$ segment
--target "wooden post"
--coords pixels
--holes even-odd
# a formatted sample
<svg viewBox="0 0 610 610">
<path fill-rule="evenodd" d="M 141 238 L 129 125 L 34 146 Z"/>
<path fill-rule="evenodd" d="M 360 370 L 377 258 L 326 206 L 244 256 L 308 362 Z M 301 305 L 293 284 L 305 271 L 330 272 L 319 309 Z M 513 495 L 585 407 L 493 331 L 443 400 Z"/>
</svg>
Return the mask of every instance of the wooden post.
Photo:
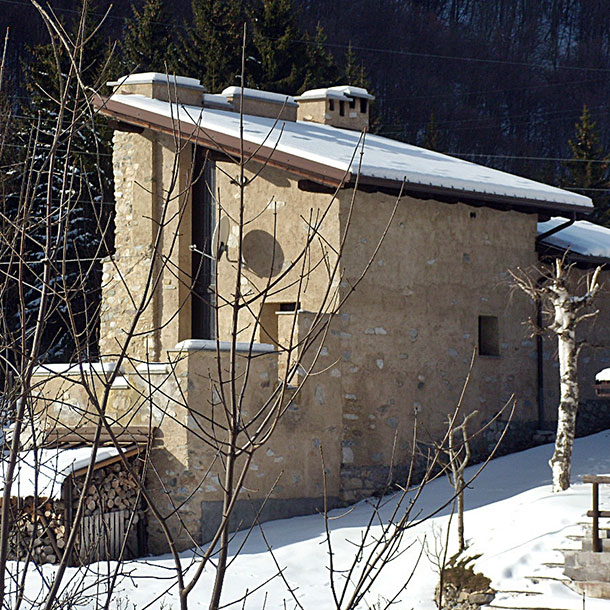
<svg viewBox="0 0 610 610">
<path fill-rule="evenodd" d="M 592 496 L 593 500 L 592 515 L 592 548 L 593 552 L 602 552 L 600 537 L 599 539 L 599 482 L 592 482 Z"/>
</svg>

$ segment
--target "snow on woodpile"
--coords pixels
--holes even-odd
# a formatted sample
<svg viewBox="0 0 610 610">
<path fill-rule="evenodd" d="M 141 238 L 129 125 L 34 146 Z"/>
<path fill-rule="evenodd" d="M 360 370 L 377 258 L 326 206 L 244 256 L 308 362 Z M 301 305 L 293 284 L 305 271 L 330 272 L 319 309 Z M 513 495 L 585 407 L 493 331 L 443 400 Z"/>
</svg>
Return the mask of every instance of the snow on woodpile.
<svg viewBox="0 0 610 610">
<path fill-rule="evenodd" d="M 450 189 L 472 193 L 495 195 L 580 206 L 593 207 L 590 198 L 531 180 L 380 136 L 368 134 L 366 138 L 361 168 L 362 176 Z M 361 141 L 361 133 L 310 122 L 277 121 L 271 118 L 246 115 L 244 122 L 244 137 L 247 142 L 265 146 L 304 160 L 317 162 L 342 171 L 357 173 L 360 155 L 355 153 Z M 238 138 L 240 133 L 240 119 L 238 114 L 192 106 L 177 105 L 140 95 L 114 94 L 111 99 L 131 107 L 135 111 L 144 111 L 187 124 L 194 124 L 204 129 Z"/>
<path fill-rule="evenodd" d="M 19 453 L 16 470 L 16 474 L 11 487 L 11 496 L 20 498 L 33 497 L 57 499 L 61 498 L 62 484 L 69 475 L 89 465 L 91 458 L 91 447 L 84 447 L 80 448 L 60 449 L 46 449 L 32 450 Z M 118 450 L 114 447 L 99 447 L 96 457 L 96 463 L 118 455 Z M 2 456 L 0 463 L 0 493 L 4 492 L 5 473 L 8 466 L 8 454 Z"/>
<path fill-rule="evenodd" d="M 542 243 L 563 249 L 567 249 L 571 252 L 585 256 L 604 258 L 610 258 L 610 229 L 587 221 L 578 221 L 573 224 L 543 239 Z M 552 218 L 546 222 L 538 223 L 538 234 L 540 235 L 567 222 L 565 218 Z"/>
</svg>

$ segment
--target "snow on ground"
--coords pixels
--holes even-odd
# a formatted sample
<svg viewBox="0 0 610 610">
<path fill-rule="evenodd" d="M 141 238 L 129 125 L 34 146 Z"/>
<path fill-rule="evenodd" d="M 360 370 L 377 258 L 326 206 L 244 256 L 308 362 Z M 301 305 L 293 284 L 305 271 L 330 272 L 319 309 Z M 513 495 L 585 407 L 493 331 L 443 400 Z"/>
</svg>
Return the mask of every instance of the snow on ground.
<svg viewBox="0 0 610 610">
<path fill-rule="evenodd" d="M 610 473 L 610 430 L 576 441 L 573 465 L 573 485 L 567 492 L 551 494 L 551 472 L 547 463 L 552 451 L 551 444 L 493 460 L 466 492 L 465 534 L 470 545 L 468 554 L 482 553 L 475 566 L 492 579 L 492 586 L 499 592 L 491 606 L 507 608 L 543 608 L 580 610 L 583 606 L 582 597 L 563 583 L 561 549 L 575 548 L 577 543 L 572 537 L 581 533 L 591 501 L 591 486 L 578 483 L 583 474 Z M 305 609 L 325 610 L 332 608 L 329 586 L 328 557 L 322 516 L 309 516 L 264 523 L 265 537 L 274 550 L 275 558 Z M 160 601 L 152 601 L 172 584 L 172 559 L 166 555 L 126 564 L 132 578 L 122 580 L 115 607 L 143 609 L 152 602 L 151 608 L 179 608 L 173 590 Z M 433 518 L 407 531 L 403 543 L 404 553 L 386 568 L 362 608 L 370 607 L 379 600 L 391 597 L 412 571 L 425 537 L 433 547 L 435 533 L 446 529 L 449 511 L 445 509 Z M 240 598 L 246 590 L 252 590 L 278 571 L 259 532 L 252 534 L 229 570 L 223 597 L 225 603 Z M 369 503 L 362 501 L 350 511 L 333 511 L 332 516 L 345 515 L 332 521 L 332 536 L 335 543 L 335 560 L 344 567 L 354 554 L 353 541 L 358 541 L 371 514 Z M 432 609 L 437 574 L 424 554 L 406 591 L 399 598 L 398 609 Z M 265 598 L 267 609 L 293 608 L 283 582 L 276 578 L 254 594 L 244 608 L 261 609 Z M 438 479 L 428 486 L 417 504 L 417 510 L 423 516 L 437 509 L 451 494 L 445 479 Z M 190 598 L 189 608 L 206 608 L 213 575 L 208 569 Z M 45 565 L 40 576 L 32 570 L 29 582 L 32 595 L 41 589 L 41 576 L 50 577 L 55 568 Z M 587 598 L 585 610 L 610 610 L 610 601 Z M 610 506 L 610 488 L 601 486 L 602 506 Z M 384 519 L 394 507 L 395 497 L 389 500 L 383 510 Z M 233 550 L 244 542 L 244 533 L 235 536 Z M 185 553 L 181 555 L 187 564 L 193 554 Z M 243 608 L 240 602 L 229 607 Z M 94 602 L 82 607 L 95 608 Z M 471 476 L 477 467 L 469 468 Z"/>
</svg>

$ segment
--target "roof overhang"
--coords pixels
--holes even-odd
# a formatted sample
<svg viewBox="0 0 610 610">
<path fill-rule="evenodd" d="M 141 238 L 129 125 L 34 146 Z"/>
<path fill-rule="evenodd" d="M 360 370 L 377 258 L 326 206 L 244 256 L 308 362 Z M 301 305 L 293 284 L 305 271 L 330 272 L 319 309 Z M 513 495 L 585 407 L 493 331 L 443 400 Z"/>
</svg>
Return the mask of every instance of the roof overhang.
<svg viewBox="0 0 610 610">
<path fill-rule="evenodd" d="M 102 115 L 107 116 L 124 123 L 179 137 L 182 139 L 228 155 L 239 156 L 241 144 L 239 138 L 195 125 L 131 106 L 109 98 L 96 95 L 93 100 L 94 105 Z M 332 187 L 339 187 L 350 181 L 351 173 L 327 166 L 327 165 L 288 154 L 268 146 L 260 145 L 243 140 L 243 151 L 253 159 L 271 166 L 287 170 L 295 174 Z"/>
<path fill-rule="evenodd" d="M 487 193 L 381 178 L 363 175 L 357 176 L 352 172 L 336 168 L 329 165 L 284 152 L 275 148 L 243 140 L 243 152 L 254 160 L 270 166 L 286 170 L 295 175 L 332 188 L 357 188 L 368 191 L 378 191 L 396 194 L 401 192 L 405 195 L 420 199 L 433 199 L 445 202 L 514 210 L 545 215 L 567 215 L 578 219 L 585 218 L 593 211 L 591 207 L 538 199 L 531 199 L 509 195 Z M 120 123 L 171 135 L 229 156 L 238 157 L 242 144 L 237 137 L 186 122 L 96 94 L 93 99 L 93 104 L 102 115 L 112 118 Z"/>
</svg>

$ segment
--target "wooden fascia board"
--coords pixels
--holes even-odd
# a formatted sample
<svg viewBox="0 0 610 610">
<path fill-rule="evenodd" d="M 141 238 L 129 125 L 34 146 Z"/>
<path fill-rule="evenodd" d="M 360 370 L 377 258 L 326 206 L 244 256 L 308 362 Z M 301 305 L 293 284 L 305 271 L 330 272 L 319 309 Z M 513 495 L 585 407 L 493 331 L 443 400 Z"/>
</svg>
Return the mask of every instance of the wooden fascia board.
<svg viewBox="0 0 610 610">
<path fill-rule="evenodd" d="M 591 213 L 593 208 L 584 206 L 524 198 L 515 196 L 469 191 L 437 186 L 405 182 L 404 187 L 400 181 L 360 175 L 357 183 L 363 188 L 376 188 L 391 191 L 397 195 L 403 187 L 403 196 L 411 196 L 417 198 L 424 198 L 435 199 L 475 206 L 481 206 L 505 209 L 512 209 L 529 213 L 568 212 L 577 219 L 587 218 Z M 355 181 L 353 177 L 351 182 L 345 186 L 350 187 L 355 187 Z"/>
<path fill-rule="evenodd" d="M 239 138 L 167 117 L 107 98 L 96 96 L 92 102 L 101 114 L 129 124 L 174 136 L 179 136 L 182 141 L 189 141 L 213 150 L 235 156 L 240 155 L 240 143 Z M 289 171 L 294 174 L 334 187 L 338 187 L 351 180 L 351 173 L 330 166 L 283 152 L 268 146 L 260 146 L 244 139 L 244 153 L 258 162 Z"/>
</svg>

